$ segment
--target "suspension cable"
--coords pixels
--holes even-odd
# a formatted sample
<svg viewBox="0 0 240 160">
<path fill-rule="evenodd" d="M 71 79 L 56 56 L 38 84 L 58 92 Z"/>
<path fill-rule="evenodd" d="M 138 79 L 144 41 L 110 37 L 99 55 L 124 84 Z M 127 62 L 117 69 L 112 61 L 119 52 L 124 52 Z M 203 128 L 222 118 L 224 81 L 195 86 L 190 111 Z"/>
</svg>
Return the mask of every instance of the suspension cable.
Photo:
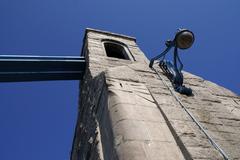
<svg viewBox="0 0 240 160">
<path fill-rule="evenodd" d="M 229 158 L 225 152 L 224 151 L 213 139 L 204 128 L 201 124 L 194 116 L 184 105 L 180 99 L 178 97 L 174 91 L 167 83 L 164 79 L 157 71 L 153 66 L 152 69 L 154 72 L 155 70 L 155 72 L 162 81 L 164 84 L 170 91 L 173 96 L 178 102 L 184 110 L 190 117 L 193 121 L 199 128 L 204 134 L 210 142 L 215 149 L 223 156 L 225 160 L 229 160 Z"/>
</svg>

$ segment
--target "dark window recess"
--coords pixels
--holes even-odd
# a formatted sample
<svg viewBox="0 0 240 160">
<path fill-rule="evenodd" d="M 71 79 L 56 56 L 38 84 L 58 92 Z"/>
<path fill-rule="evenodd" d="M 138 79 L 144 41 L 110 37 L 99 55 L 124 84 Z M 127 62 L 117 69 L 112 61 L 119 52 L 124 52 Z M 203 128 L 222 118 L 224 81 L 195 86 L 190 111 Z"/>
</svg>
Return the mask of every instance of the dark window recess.
<svg viewBox="0 0 240 160">
<path fill-rule="evenodd" d="M 108 57 L 112 57 L 116 58 L 129 60 L 128 54 L 127 53 L 125 49 L 122 45 L 115 43 L 109 42 L 105 42 L 104 45 L 106 52 L 106 53 Z"/>
</svg>

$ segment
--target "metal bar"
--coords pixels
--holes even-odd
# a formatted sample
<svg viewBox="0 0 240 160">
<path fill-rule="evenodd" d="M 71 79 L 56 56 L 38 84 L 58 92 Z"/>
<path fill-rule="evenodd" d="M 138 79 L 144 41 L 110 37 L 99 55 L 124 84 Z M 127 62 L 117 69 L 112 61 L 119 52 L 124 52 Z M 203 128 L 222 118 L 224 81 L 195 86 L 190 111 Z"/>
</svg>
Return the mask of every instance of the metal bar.
<svg viewBox="0 0 240 160">
<path fill-rule="evenodd" d="M 30 56 L 20 55 L 22 56 L 14 55 L 0 55 L 0 82 L 10 82 L 33 81 L 56 80 L 81 80 L 84 74 L 85 68 L 85 57 L 69 56 Z"/>
<path fill-rule="evenodd" d="M 161 55 L 158 55 L 151 59 L 150 62 L 149 67 L 152 68 L 154 61 L 166 55 L 168 52 L 172 47 L 173 46 L 171 46 L 167 47 L 162 53 L 159 54 Z"/>
</svg>

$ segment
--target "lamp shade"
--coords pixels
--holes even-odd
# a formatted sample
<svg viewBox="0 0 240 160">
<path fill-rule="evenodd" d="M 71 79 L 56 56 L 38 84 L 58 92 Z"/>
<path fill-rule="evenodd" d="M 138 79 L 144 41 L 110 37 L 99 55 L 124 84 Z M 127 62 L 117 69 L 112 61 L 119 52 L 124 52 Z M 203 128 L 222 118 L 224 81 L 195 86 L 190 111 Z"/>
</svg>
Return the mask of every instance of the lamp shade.
<svg viewBox="0 0 240 160">
<path fill-rule="evenodd" d="M 177 47 L 181 49 L 187 49 L 191 47 L 194 42 L 195 39 L 194 36 L 193 32 L 190 31 L 186 29 L 180 29 L 177 33 L 175 37 L 175 42 Z"/>
</svg>

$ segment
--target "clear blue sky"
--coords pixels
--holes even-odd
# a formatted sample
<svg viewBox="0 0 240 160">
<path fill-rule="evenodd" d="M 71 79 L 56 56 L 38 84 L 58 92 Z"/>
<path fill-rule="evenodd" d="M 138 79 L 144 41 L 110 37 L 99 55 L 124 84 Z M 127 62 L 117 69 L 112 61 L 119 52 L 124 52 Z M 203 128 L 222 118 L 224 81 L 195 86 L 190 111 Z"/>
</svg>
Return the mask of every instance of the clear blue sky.
<svg viewBox="0 0 240 160">
<path fill-rule="evenodd" d="M 184 27 L 192 30 L 196 36 L 195 46 L 181 54 L 182 60 L 185 66 L 185 70 L 217 83 L 240 94 L 240 74 L 239 70 L 240 48 L 240 0 L 203 0 L 199 1 L 187 0 L 150 0 L 146 1 L 132 0 L 95 0 L 0 0 L 0 54 L 24 54 L 47 55 L 80 55 L 80 51 L 85 28 L 89 27 L 135 36 L 140 47 L 149 58 L 152 57 L 163 50 L 165 40 L 173 37 L 177 28 Z M 65 160 L 69 159 L 77 112 L 78 92 L 79 85 L 78 81 L 52 81 L 50 82 L 6 83 L 0 83 L 0 159 L 3 160 Z"/>
</svg>

